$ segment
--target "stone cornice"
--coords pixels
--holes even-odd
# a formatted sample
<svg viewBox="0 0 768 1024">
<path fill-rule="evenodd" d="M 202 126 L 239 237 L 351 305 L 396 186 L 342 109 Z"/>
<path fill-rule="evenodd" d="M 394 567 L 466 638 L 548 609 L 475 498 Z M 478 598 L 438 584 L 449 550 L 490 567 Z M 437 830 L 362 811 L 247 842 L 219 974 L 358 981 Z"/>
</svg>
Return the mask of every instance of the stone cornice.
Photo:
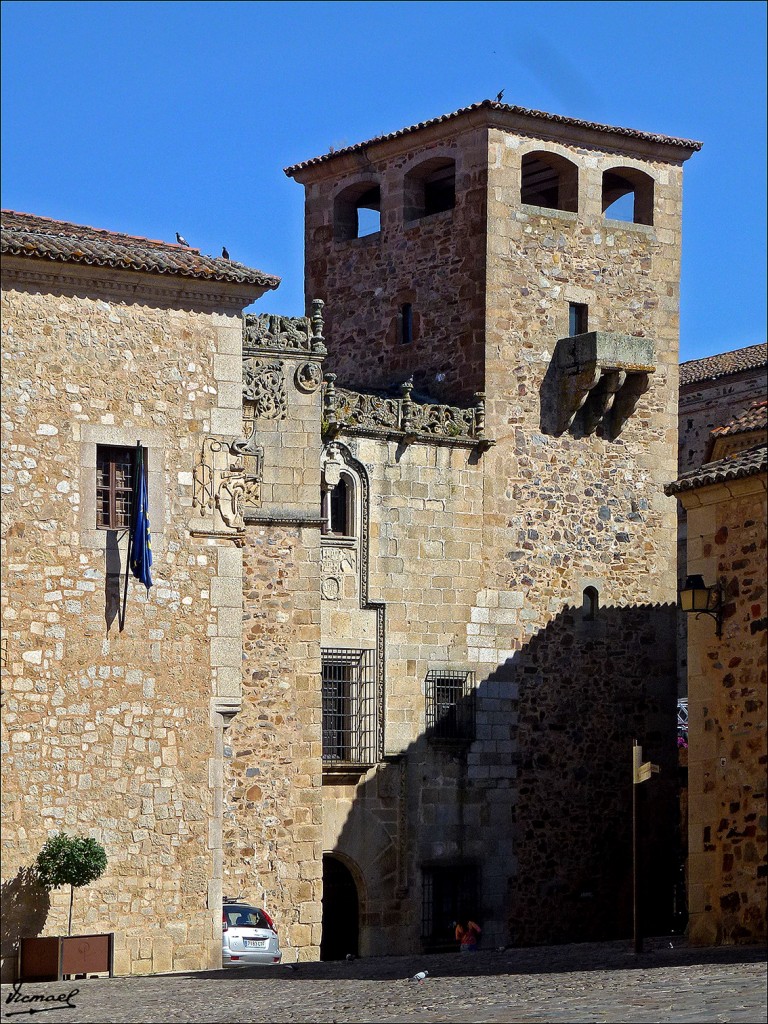
<svg viewBox="0 0 768 1024">
<path fill-rule="evenodd" d="M 135 303 L 143 300 L 164 305 L 177 305 L 221 312 L 241 314 L 243 309 L 262 295 L 266 289 L 223 282 L 200 281 L 183 277 L 157 277 L 145 274 L 111 268 L 81 267 L 74 264 L 60 264 L 9 256 L 5 256 L 2 265 L 3 288 L 7 289 L 17 285 L 25 289 L 30 287 L 52 291 L 59 289 L 77 293 L 85 291 L 97 293 L 96 297 L 108 296 L 119 301 Z"/>
</svg>

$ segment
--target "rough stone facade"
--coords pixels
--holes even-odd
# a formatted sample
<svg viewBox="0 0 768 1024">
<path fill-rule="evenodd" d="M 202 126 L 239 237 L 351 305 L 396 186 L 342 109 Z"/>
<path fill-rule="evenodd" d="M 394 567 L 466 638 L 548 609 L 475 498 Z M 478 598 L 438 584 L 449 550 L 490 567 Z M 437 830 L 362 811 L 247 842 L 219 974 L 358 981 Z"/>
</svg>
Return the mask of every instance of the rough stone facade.
<svg viewBox="0 0 768 1024">
<path fill-rule="evenodd" d="M 701 575 L 707 585 L 719 580 L 722 586 L 722 636 L 718 636 L 712 616 L 690 616 L 688 631 L 689 720 L 688 867 L 689 935 L 693 943 L 702 945 L 765 941 L 768 903 L 768 818 L 766 814 L 766 708 L 768 701 L 766 634 L 767 617 L 766 532 L 768 526 L 764 444 L 762 466 L 736 479 L 726 471 L 703 477 L 693 489 L 678 492 L 688 514 L 688 573 Z"/>
<path fill-rule="evenodd" d="M 10 816 L 19 827 L 5 847 L 3 878 L 17 889 L 44 838 L 61 825 L 105 840 L 111 871 L 81 899 L 81 925 L 117 932 L 119 973 L 201 968 L 218 962 L 221 892 L 264 902 L 276 920 L 287 960 L 438 949 L 452 945 L 451 921 L 465 910 L 480 918 L 488 945 L 599 939 L 629 934 L 631 747 L 635 738 L 663 772 L 646 786 L 646 927 L 662 931 L 670 921 L 676 859 L 674 600 L 675 503 L 662 489 L 676 474 L 678 296 L 682 165 L 698 144 L 484 104 L 290 170 L 306 187 L 307 318 L 238 315 L 246 303 L 237 265 L 185 255 L 184 272 L 222 281 L 177 283 L 167 295 L 150 272 L 50 270 L 44 288 L 28 277 L 4 298 L 14 391 L 5 405 L 4 572 L 14 572 L 4 610 L 9 672 L 3 720 Z M 114 632 L 115 577 L 125 560 L 118 538 L 110 554 L 93 522 L 96 445 L 137 443 L 147 445 L 156 582 L 148 599 L 131 583 L 124 632 Z M 621 190 L 634 192 L 634 220 L 613 220 L 603 210 Z M 353 238 L 365 210 L 380 213 L 379 231 Z M 57 911 L 38 923 L 49 935 L 62 927 Z"/>
<path fill-rule="evenodd" d="M 109 868 L 99 881 L 75 894 L 73 932 L 115 932 L 115 970 L 120 974 L 208 968 L 220 964 L 221 842 L 215 780 L 220 774 L 221 708 L 233 691 L 240 692 L 242 569 L 239 529 L 225 522 L 227 488 L 209 494 L 223 502 L 203 515 L 195 474 L 206 440 L 220 447 L 242 432 L 241 309 L 265 289 L 187 280 L 8 256 L 3 262 L 3 424 L 2 591 L 3 639 L 3 977 L 11 976 L 18 936 L 66 932 L 68 895 L 60 889 L 43 898 L 27 873 L 46 838 L 59 830 L 95 836 L 106 848 Z M 149 593 L 133 578 L 124 593 L 127 530 L 97 529 L 96 474 L 98 445 L 134 448 L 140 439 L 147 455 L 154 584 Z"/>
</svg>

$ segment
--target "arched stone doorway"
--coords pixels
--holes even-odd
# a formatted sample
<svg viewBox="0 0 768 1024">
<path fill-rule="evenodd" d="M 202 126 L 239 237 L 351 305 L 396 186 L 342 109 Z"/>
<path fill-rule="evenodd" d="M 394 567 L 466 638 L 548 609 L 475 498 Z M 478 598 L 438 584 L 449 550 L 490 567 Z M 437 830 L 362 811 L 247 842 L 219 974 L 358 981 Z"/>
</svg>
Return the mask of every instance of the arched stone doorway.
<svg viewBox="0 0 768 1024">
<path fill-rule="evenodd" d="M 350 870 L 341 860 L 331 855 L 323 855 L 323 893 L 322 934 L 319 958 L 323 961 L 344 959 L 348 954 L 358 956 L 359 928 L 359 903 L 357 886 Z"/>
</svg>

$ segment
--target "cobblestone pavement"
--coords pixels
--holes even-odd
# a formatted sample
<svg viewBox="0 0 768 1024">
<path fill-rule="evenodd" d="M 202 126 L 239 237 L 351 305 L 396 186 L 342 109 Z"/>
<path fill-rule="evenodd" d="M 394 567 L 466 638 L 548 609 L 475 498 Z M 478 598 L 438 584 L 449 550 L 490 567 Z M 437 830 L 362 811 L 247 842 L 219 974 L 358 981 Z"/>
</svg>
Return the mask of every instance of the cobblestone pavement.
<svg viewBox="0 0 768 1024">
<path fill-rule="evenodd" d="M 45 1024 L 103 1022 L 149 1024 L 156 1022 L 268 1022 L 302 1024 L 345 1022 L 380 1024 L 530 1024 L 653 1022 L 763 1022 L 766 1018 L 766 950 L 754 947 L 689 948 L 681 940 L 647 939 L 644 952 L 636 956 L 626 942 L 366 959 L 337 962 L 144 977 L 84 980 L 1 987 L 3 1020 L 22 1021 L 43 1010 Z M 423 981 L 410 980 L 420 969 L 429 972 Z M 32 995 L 54 997 L 46 1001 L 26 1001 Z"/>
</svg>

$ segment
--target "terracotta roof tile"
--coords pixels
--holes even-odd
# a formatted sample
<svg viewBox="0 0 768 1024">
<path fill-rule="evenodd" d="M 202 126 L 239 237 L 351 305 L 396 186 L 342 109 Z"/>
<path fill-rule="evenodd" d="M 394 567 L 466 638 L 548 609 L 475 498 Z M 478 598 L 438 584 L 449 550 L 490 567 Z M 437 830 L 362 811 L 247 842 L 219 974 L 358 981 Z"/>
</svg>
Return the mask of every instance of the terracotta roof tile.
<svg viewBox="0 0 768 1024">
<path fill-rule="evenodd" d="M 768 429 L 768 401 L 753 402 L 749 408 L 733 418 L 726 425 L 714 428 L 711 433 L 712 437 L 719 437 Z"/>
<path fill-rule="evenodd" d="M 670 495 L 706 486 L 743 478 L 766 472 L 768 466 L 767 445 L 763 443 L 752 448 L 740 451 L 719 461 L 707 463 L 699 469 L 686 473 L 677 480 L 665 487 L 665 494 Z"/>
<path fill-rule="evenodd" d="M 176 244 L 153 240 L 28 214 L 3 210 L 1 253 L 15 256 L 193 278 L 200 280 L 234 283 L 272 289 L 279 285 L 280 279 L 234 261 L 204 255 L 197 249 Z"/>
<path fill-rule="evenodd" d="M 336 158 L 341 155 L 361 150 L 374 144 L 391 140 L 436 125 L 450 121 L 472 111 L 485 110 L 499 112 L 505 112 L 535 120 L 566 125 L 685 149 L 700 150 L 702 142 L 650 133 L 634 129 L 612 126 L 497 102 L 489 100 L 484 100 L 453 112 L 406 127 L 390 133 L 381 135 L 357 144 L 301 162 L 284 169 L 289 177 L 302 170 Z"/>
<path fill-rule="evenodd" d="M 680 385 L 683 386 L 716 379 L 720 377 L 758 368 L 768 364 L 768 346 L 763 343 L 699 359 L 680 363 Z"/>
</svg>

